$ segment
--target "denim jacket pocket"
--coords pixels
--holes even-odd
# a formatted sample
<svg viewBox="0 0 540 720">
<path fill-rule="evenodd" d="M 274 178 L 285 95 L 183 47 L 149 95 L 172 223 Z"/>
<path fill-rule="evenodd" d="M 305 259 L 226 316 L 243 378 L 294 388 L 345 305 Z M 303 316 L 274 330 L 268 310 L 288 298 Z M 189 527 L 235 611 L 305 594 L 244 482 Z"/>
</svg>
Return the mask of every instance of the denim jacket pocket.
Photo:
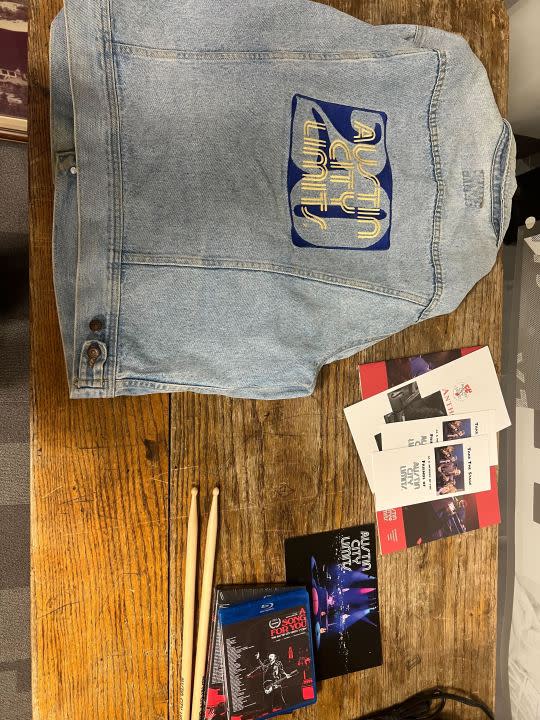
<svg viewBox="0 0 540 720">
<path fill-rule="evenodd" d="M 503 118 L 503 127 L 494 153 L 491 171 L 492 202 L 491 211 L 491 219 L 498 246 L 503 239 L 510 216 L 512 198 L 517 186 L 515 175 L 515 140 L 508 121 Z"/>
</svg>

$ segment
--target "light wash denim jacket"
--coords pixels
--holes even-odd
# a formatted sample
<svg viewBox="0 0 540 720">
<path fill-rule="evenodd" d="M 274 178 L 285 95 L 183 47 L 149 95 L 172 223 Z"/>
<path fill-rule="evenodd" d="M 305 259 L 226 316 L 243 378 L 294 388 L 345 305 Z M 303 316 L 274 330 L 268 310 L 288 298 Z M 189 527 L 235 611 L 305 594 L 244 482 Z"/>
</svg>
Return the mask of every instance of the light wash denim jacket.
<svg viewBox="0 0 540 720">
<path fill-rule="evenodd" d="M 414 323 L 455 309 L 474 284 L 491 269 L 508 222 L 514 188 L 514 140 L 508 124 L 501 119 L 483 66 L 460 36 L 421 26 L 371 26 L 329 7 L 304 0 L 200 0 L 140 2 L 133 0 L 68 0 L 52 27 L 51 60 L 52 146 L 55 178 L 54 279 L 71 396 L 81 398 L 189 390 L 252 398 L 286 398 L 311 394 L 320 366 L 351 354 Z"/>
</svg>

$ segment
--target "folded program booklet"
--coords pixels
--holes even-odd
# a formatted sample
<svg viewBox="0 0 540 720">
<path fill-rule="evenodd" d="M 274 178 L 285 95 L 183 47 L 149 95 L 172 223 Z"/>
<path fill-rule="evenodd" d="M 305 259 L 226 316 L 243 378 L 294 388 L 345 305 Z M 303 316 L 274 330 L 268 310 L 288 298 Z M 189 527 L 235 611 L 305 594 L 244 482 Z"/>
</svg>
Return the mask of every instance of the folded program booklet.
<svg viewBox="0 0 540 720">
<path fill-rule="evenodd" d="M 447 537 L 491 526 L 500 522 L 500 512 L 496 468 L 492 466 L 490 489 L 484 492 L 473 493 L 457 497 L 441 497 L 436 500 L 377 512 L 377 522 L 381 553 L 387 554 Z M 478 347 L 468 347 L 459 349 L 432 353 L 359 365 L 359 373 L 362 396 L 364 400 L 442 366 L 476 351 Z M 383 424 L 389 430 L 396 424 Z"/>
<path fill-rule="evenodd" d="M 424 373 L 388 389 L 387 362 L 372 364 L 373 372 L 376 378 L 375 385 L 380 386 L 376 394 L 367 397 L 362 383 L 365 400 L 345 409 L 346 417 L 369 483 L 373 491 L 373 471 L 371 465 L 371 454 L 378 451 L 377 437 L 381 427 L 387 424 L 425 418 L 467 414 L 478 411 L 492 411 L 492 432 L 497 432 L 511 424 L 506 408 L 489 348 L 485 347 L 459 357 L 429 371 L 429 364 L 425 363 Z M 418 356 L 419 361 L 426 356 Z"/>
<path fill-rule="evenodd" d="M 442 496 L 454 496 L 489 490 L 490 484 L 489 441 L 486 435 L 455 442 L 432 445 L 422 445 L 379 452 L 373 455 L 373 473 L 375 500 L 375 506 L 377 511 L 434 500 Z"/>
</svg>

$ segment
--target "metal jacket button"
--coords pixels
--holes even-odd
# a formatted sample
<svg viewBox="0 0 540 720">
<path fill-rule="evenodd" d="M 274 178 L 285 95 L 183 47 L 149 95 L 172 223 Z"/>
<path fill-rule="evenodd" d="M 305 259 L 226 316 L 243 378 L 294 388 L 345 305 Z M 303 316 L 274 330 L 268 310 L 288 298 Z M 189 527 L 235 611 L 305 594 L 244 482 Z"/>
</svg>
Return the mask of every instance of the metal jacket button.
<svg viewBox="0 0 540 720">
<path fill-rule="evenodd" d="M 101 320 L 98 318 L 94 318 L 90 321 L 89 326 L 90 330 L 94 332 L 98 332 L 103 329 L 103 324 Z"/>
<path fill-rule="evenodd" d="M 92 344 L 87 348 L 88 363 L 91 368 L 93 368 L 97 360 L 101 355 L 101 350 L 97 344 Z"/>
</svg>

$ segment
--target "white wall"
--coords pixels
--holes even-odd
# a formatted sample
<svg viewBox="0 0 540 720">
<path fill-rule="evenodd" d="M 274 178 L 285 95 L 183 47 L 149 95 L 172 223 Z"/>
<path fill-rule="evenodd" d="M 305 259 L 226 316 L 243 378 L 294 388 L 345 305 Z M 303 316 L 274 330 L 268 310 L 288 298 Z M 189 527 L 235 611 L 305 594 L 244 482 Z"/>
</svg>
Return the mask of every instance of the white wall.
<svg viewBox="0 0 540 720">
<path fill-rule="evenodd" d="M 507 3 L 510 20 L 510 55 L 509 78 L 509 109 L 508 116 L 515 133 L 540 138 L 540 0 L 509 0 Z"/>
</svg>

